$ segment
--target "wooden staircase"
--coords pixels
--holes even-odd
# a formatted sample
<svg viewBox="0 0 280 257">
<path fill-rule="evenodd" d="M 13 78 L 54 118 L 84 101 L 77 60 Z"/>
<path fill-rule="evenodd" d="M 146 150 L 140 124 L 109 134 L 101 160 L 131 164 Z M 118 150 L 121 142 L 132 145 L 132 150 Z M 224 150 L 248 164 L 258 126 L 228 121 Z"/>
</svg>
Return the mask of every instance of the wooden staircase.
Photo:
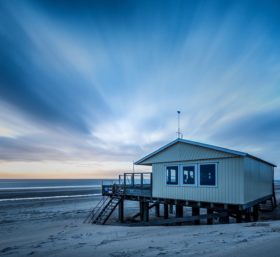
<svg viewBox="0 0 280 257">
<path fill-rule="evenodd" d="M 275 185 L 276 184 L 272 183 L 272 197 L 263 202 L 259 204 L 259 210 L 265 212 L 270 212 L 274 210 L 277 206 L 276 196 L 275 191 Z"/>
<path fill-rule="evenodd" d="M 274 208 L 275 208 L 273 199 L 272 198 L 267 200 L 266 201 L 259 204 L 259 210 L 263 212 L 270 212 L 274 210 Z"/>
<path fill-rule="evenodd" d="M 119 196 L 110 196 L 106 197 L 103 197 L 100 201 L 90 213 L 88 217 L 86 218 L 85 222 L 87 223 L 96 224 L 100 224 L 104 225 L 110 217 L 120 202 L 121 201 L 121 197 Z"/>
</svg>

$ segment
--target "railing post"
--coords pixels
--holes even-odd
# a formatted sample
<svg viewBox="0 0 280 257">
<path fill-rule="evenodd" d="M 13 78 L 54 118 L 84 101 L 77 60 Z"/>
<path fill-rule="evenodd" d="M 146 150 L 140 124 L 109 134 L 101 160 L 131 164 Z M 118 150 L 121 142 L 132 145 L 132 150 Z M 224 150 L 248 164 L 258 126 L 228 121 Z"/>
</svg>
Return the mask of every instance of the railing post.
<svg viewBox="0 0 280 257">
<path fill-rule="evenodd" d="M 164 219 L 168 219 L 168 203 L 164 203 Z"/>
<path fill-rule="evenodd" d="M 133 188 L 134 186 L 134 172 L 132 175 L 132 181 L 131 182 Z"/>
</svg>

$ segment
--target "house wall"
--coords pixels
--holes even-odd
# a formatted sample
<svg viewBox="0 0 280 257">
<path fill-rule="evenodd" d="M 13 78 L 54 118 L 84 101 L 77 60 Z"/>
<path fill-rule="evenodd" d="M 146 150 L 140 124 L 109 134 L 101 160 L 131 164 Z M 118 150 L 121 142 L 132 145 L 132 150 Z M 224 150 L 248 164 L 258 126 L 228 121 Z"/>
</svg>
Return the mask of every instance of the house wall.
<svg viewBox="0 0 280 257">
<path fill-rule="evenodd" d="M 249 157 L 245 157 L 244 160 L 244 164 L 245 170 L 244 174 L 245 178 L 244 187 L 244 192 L 245 202 L 247 203 L 255 200 L 272 194 L 272 186 L 274 175 L 274 167 Z"/>
<path fill-rule="evenodd" d="M 141 165 L 153 164 L 154 163 L 167 162 L 191 160 L 198 160 L 205 159 L 220 158 L 231 157 L 235 156 L 235 155 L 215 150 L 203 147 L 202 147 L 179 142 L 167 148 L 161 152 L 153 156 L 142 162 L 141 161 Z"/>
<path fill-rule="evenodd" d="M 157 163 L 152 165 L 153 177 L 153 197 L 157 197 L 173 199 L 190 200 L 210 202 L 234 204 L 244 204 L 244 178 L 243 169 L 244 161 L 243 157 L 236 157 L 234 158 L 222 158 L 218 159 L 194 161 L 165 163 Z M 180 185 L 182 181 L 182 177 L 179 172 L 179 185 L 166 185 L 166 166 L 170 165 L 189 164 L 201 164 L 203 163 L 217 163 L 217 186 L 213 187 L 205 186 Z"/>
</svg>

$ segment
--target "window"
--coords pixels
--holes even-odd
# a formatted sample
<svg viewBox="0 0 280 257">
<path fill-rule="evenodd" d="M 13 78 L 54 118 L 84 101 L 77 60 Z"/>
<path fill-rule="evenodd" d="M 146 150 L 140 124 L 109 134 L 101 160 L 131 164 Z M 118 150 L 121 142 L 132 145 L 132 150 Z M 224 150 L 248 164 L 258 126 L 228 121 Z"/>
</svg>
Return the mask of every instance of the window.
<svg viewBox="0 0 280 257">
<path fill-rule="evenodd" d="M 203 164 L 201 165 L 200 166 L 200 185 L 205 186 L 215 186 L 216 184 L 216 164 Z"/>
<path fill-rule="evenodd" d="M 169 166 L 167 167 L 166 168 L 166 172 L 167 170 L 166 176 L 167 174 L 166 183 L 169 184 L 178 184 L 178 166 Z"/>
<path fill-rule="evenodd" d="M 195 183 L 195 166 L 183 166 L 183 184 L 192 185 L 196 184 Z"/>
</svg>

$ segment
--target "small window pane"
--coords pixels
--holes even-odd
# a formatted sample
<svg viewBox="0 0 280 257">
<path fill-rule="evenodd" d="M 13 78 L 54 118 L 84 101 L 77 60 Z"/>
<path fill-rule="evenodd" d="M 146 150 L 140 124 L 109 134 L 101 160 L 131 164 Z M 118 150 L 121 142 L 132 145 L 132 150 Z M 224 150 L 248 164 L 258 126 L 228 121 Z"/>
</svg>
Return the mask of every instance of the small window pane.
<svg viewBox="0 0 280 257">
<path fill-rule="evenodd" d="M 170 166 L 166 168 L 167 172 L 167 184 L 178 184 L 178 166 Z"/>
<path fill-rule="evenodd" d="M 216 186 L 216 165 L 214 164 L 206 164 L 204 165 L 200 165 L 200 185 Z"/>
<path fill-rule="evenodd" d="M 194 185 L 195 183 L 195 166 L 184 166 L 183 169 L 183 184 L 187 184 Z"/>
</svg>

